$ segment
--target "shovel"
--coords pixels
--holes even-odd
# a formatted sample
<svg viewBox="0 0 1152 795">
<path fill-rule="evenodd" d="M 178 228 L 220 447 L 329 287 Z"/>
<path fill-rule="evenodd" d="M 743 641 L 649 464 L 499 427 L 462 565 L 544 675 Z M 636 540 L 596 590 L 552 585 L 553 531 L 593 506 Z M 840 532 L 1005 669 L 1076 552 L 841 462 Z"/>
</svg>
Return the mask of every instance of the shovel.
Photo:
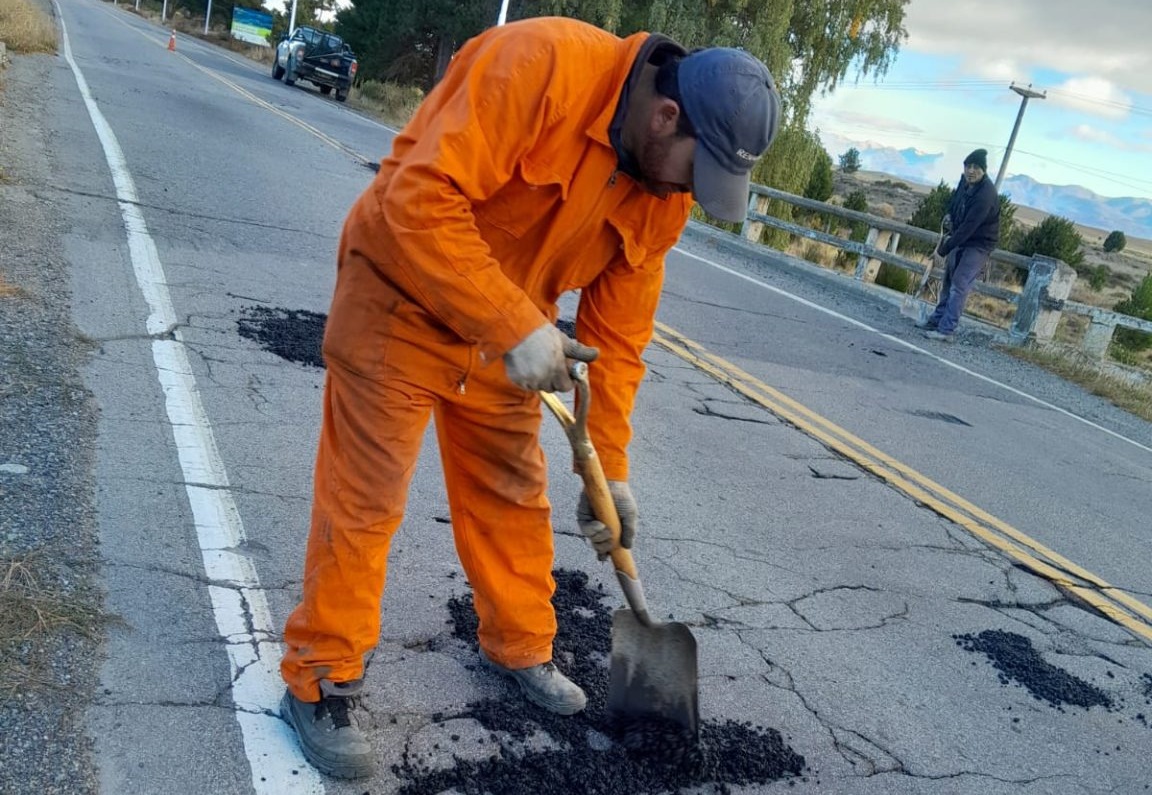
<svg viewBox="0 0 1152 795">
<path fill-rule="evenodd" d="M 911 293 L 906 293 L 901 306 L 901 314 L 918 322 L 924 321 L 927 317 L 927 307 L 920 297 L 933 271 L 937 265 L 937 256 L 935 252 L 944 236 L 943 226 L 941 226 L 940 235 L 933 250 L 930 260 L 914 289 Z"/>
<path fill-rule="evenodd" d="M 590 398 L 586 364 L 578 362 L 572 365 L 571 374 L 577 390 L 576 415 L 553 393 L 540 393 L 541 399 L 560 422 L 572 446 L 575 470 L 580 474 L 594 513 L 611 531 L 614 543 L 610 557 L 629 609 L 618 609 L 613 617 L 609 688 L 607 707 L 609 721 L 624 728 L 625 732 L 658 733 L 663 725 L 671 723 L 694 742 L 699 731 L 697 648 L 695 639 L 685 624 L 676 622 L 658 623 L 650 614 L 634 559 L 630 551 L 619 545 L 621 527 L 602 467 L 586 429 Z"/>
</svg>

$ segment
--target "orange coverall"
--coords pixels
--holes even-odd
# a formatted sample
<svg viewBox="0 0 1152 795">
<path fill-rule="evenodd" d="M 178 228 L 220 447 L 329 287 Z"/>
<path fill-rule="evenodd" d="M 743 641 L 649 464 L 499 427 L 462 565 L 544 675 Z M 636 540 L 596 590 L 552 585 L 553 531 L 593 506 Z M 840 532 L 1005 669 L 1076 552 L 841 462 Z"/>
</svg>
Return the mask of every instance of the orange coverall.
<svg viewBox="0 0 1152 795">
<path fill-rule="evenodd" d="M 553 548 L 544 456 L 538 442 L 541 414 L 538 396 L 510 383 L 501 357 L 538 327 L 557 318 L 556 301 L 563 292 L 580 289 L 576 338 L 602 352 L 594 367 L 591 433 L 609 479 L 626 480 L 632 402 L 645 370 L 640 355 L 652 336 L 666 254 L 680 236 L 692 205 L 689 195 L 652 196 L 621 171 L 608 133 L 626 85 L 657 44 L 677 46 L 644 32 L 624 39 L 572 19 L 534 19 L 491 29 L 467 43 L 394 143 L 375 180 L 349 212 L 340 243 L 337 281 L 324 341 L 327 374 L 302 601 L 287 621 L 282 673 L 294 695 L 305 701 L 319 700 L 318 680 L 348 681 L 362 677 L 362 656 L 377 644 L 389 545 L 400 523 L 426 423 L 434 415 L 458 554 L 474 591 L 481 645 L 494 662 L 518 669 L 550 661 L 556 624 L 551 603 Z"/>
</svg>

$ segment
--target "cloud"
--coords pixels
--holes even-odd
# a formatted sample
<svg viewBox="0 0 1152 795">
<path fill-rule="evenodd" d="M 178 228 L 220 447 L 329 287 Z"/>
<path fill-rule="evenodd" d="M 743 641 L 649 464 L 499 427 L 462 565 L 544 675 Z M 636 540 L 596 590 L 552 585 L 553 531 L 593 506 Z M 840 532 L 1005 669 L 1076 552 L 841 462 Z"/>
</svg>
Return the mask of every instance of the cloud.
<svg viewBox="0 0 1152 795">
<path fill-rule="evenodd" d="M 1124 144 L 1117 136 L 1110 132 L 1085 124 L 1079 124 L 1067 131 L 1071 136 L 1081 141 L 1092 143 L 1098 143 L 1113 146 L 1120 147 Z"/>
<path fill-rule="evenodd" d="M 917 2 L 909 3 L 905 25 L 909 32 L 908 49 L 932 55 L 962 57 L 966 71 L 985 74 L 1003 80 L 1010 65 L 1020 71 L 1009 79 L 1027 82 L 1032 69 L 1048 69 L 1067 74 L 1096 74 L 1122 90 L 1152 94 L 1152 49 L 1146 42 L 1152 19 L 1148 0 L 1110 0 L 1106 3 L 1088 3 L 1078 0 L 965 0 L 961 2 Z"/>
<path fill-rule="evenodd" d="M 1049 90 L 1049 99 L 1053 102 L 1082 112 L 1107 118 L 1118 119 L 1126 118 L 1132 110 L 1133 104 L 1132 99 L 1109 80 L 1097 77 L 1077 77 Z"/>
<path fill-rule="evenodd" d="M 895 132 L 915 134 L 920 134 L 924 132 L 921 128 L 903 121 L 888 117 L 846 110 L 832 111 L 827 114 L 828 118 L 844 124 L 868 128 L 883 132 Z"/>
<path fill-rule="evenodd" d="M 1152 152 L 1152 143 L 1143 143 L 1126 140 L 1109 131 L 1086 124 L 1080 124 L 1065 131 L 1069 135 L 1078 140 L 1130 152 L 1145 153 Z M 1146 133 L 1145 137 L 1152 137 Z"/>
</svg>

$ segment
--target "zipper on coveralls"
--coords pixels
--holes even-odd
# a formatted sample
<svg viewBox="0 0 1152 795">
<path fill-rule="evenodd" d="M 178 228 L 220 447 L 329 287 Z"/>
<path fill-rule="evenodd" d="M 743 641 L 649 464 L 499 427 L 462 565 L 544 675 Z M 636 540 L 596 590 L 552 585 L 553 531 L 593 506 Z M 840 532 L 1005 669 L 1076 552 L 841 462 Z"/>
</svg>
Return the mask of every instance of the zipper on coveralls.
<svg viewBox="0 0 1152 795">
<path fill-rule="evenodd" d="M 469 344 L 468 351 L 467 362 L 463 373 L 460 377 L 456 389 L 461 396 L 466 394 L 466 381 L 470 374 L 473 362 L 473 352 L 475 346 Z"/>
</svg>

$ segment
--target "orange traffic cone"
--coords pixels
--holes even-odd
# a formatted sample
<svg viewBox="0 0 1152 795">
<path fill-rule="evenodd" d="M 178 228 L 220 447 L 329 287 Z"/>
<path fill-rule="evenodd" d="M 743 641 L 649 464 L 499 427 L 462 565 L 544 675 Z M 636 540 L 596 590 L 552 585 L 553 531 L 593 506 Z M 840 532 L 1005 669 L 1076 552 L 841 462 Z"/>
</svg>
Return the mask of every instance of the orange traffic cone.
<svg viewBox="0 0 1152 795">
<path fill-rule="evenodd" d="M 173 30 L 170 37 L 167 47 L 168 51 L 176 52 L 176 32 L 177 31 Z"/>
</svg>

